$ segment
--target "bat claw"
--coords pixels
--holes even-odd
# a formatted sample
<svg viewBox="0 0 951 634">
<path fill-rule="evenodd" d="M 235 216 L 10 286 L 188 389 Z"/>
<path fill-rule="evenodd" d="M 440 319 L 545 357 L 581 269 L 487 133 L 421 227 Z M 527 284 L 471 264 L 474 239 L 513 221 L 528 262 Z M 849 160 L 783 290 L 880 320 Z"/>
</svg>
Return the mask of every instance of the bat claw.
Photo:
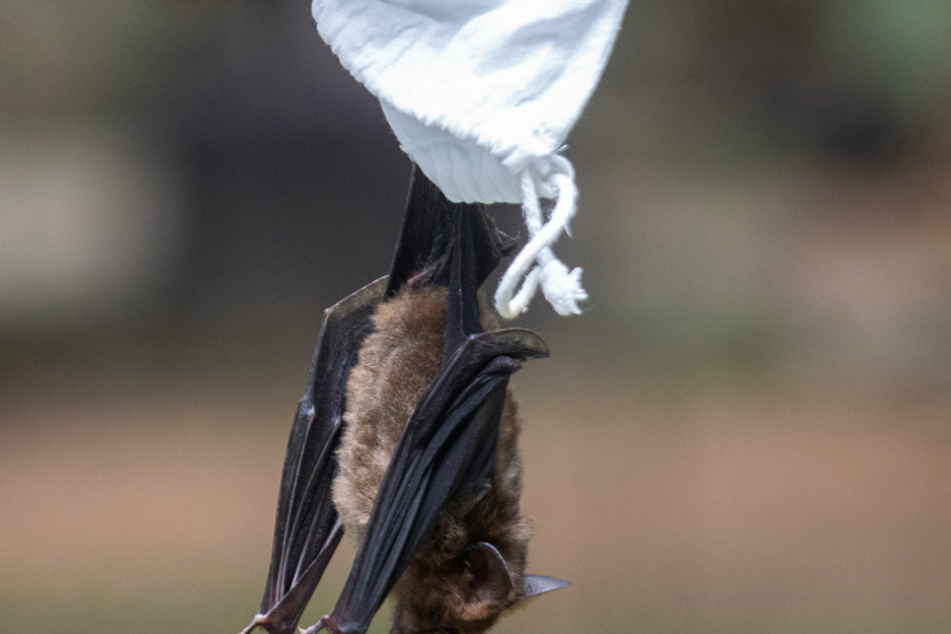
<svg viewBox="0 0 951 634">
<path fill-rule="evenodd" d="M 239 634 L 249 634 L 255 629 L 259 626 L 263 625 L 267 620 L 267 616 L 263 614 L 257 614 L 252 620 L 250 624 L 246 628 L 242 630 Z"/>
<path fill-rule="evenodd" d="M 315 634 L 323 630 L 327 630 L 333 634 L 337 634 L 337 630 L 335 626 L 335 619 L 330 615 L 324 615 L 317 623 L 306 629 L 299 628 L 299 634 Z"/>
</svg>

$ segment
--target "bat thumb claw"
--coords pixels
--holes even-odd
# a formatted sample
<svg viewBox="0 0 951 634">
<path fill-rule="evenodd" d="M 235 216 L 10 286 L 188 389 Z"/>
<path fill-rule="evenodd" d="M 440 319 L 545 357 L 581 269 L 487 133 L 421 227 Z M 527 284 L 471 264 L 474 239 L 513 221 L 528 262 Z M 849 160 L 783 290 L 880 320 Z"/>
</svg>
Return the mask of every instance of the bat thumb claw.
<svg viewBox="0 0 951 634">
<path fill-rule="evenodd" d="M 266 623 L 266 615 L 262 614 L 257 614 L 248 626 L 238 634 L 249 634 L 258 627 Z"/>
<path fill-rule="evenodd" d="M 300 633 L 301 634 L 315 634 L 323 630 L 327 630 L 332 634 L 336 634 L 337 630 L 334 626 L 334 618 L 330 615 L 324 615 L 317 623 L 306 629 L 298 628 Z"/>
</svg>

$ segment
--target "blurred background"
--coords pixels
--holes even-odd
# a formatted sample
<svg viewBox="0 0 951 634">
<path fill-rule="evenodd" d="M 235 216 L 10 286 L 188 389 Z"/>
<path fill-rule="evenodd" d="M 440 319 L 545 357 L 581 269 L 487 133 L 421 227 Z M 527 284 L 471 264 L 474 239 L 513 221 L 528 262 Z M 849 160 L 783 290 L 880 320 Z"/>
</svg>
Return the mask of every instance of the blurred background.
<svg viewBox="0 0 951 634">
<path fill-rule="evenodd" d="M 557 247 L 567 264 L 582 266 L 591 300 L 583 317 L 560 319 L 539 301 L 519 323 L 544 335 L 552 358 L 530 363 L 514 380 L 525 410 L 526 507 L 538 525 L 531 553 L 534 571 L 572 579 L 575 584 L 500 623 L 497 632 L 951 633 L 951 118 L 951 4 L 945 0 L 632 1 L 605 77 L 569 140 L 582 198 L 573 236 Z M 0 608 L 4 631 L 137 632 L 236 632 L 250 620 L 263 592 L 283 450 L 324 307 L 388 270 L 410 170 L 373 98 L 345 73 L 317 35 L 305 0 L 3 2 L 0 10 Z M 330 609 L 349 566 L 349 546 L 341 552 L 304 619 L 308 624 Z M 521 226 L 518 208 L 494 209 L 511 232 Z M 385 609 L 374 631 L 386 632 Z"/>
</svg>

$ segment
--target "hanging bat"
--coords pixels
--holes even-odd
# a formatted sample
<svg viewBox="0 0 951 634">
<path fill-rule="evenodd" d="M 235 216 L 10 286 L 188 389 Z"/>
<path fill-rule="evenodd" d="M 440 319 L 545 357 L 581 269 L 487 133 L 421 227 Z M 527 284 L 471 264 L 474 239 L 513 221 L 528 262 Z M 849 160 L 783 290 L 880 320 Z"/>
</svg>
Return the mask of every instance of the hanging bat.
<svg viewBox="0 0 951 634">
<path fill-rule="evenodd" d="M 487 630 L 507 608 L 568 583 L 559 579 L 524 573 L 531 523 L 520 510 L 522 468 L 517 448 L 519 424 L 516 406 L 507 390 L 508 378 L 526 360 L 548 355 L 539 336 L 525 329 L 497 329 L 496 317 L 479 299 L 478 288 L 515 243 L 497 229 L 481 205 L 449 203 L 436 186 L 414 168 L 403 226 L 391 272 L 326 310 L 306 389 L 293 422 L 282 474 L 270 568 L 261 608 L 243 634 L 259 626 L 271 634 L 290 634 L 294 630 L 345 530 L 359 547 L 349 576 L 334 610 L 305 631 L 312 634 L 324 628 L 336 634 L 362 634 L 391 590 L 396 596 L 392 633 L 469 633 Z"/>
</svg>

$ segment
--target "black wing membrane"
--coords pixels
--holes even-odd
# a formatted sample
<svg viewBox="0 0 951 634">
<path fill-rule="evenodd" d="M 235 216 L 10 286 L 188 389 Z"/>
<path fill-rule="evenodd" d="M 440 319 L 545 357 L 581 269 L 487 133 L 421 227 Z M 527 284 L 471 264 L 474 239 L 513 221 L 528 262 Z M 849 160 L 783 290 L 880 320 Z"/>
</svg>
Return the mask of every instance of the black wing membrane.
<svg viewBox="0 0 951 634">
<path fill-rule="evenodd" d="M 288 634 L 294 631 L 302 613 L 342 536 L 342 531 L 332 499 L 331 487 L 336 468 L 335 452 L 339 443 L 346 396 L 346 385 L 364 339 L 373 330 L 370 318 L 384 296 L 387 279 L 383 277 L 357 291 L 326 310 L 316 345 L 306 391 L 300 400 L 288 441 L 281 481 L 270 568 L 259 613 L 244 632 L 249 632 L 259 625 L 271 634 Z"/>
<path fill-rule="evenodd" d="M 448 286 L 448 316 L 442 368 L 417 405 L 397 445 L 380 488 L 363 539 L 347 581 L 333 612 L 306 631 L 312 634 L 325 627 L 338 634 L 364 634 L 383 601 L 401 576 L 444 505 L 465 487 L 488 487 L 494 462 L 500 422 L 509 376 L 519 368 L 521 361 L 548 355 L 546 345 L 537 335 L 527 330 L 511 329 L 482 333 L 477 289 L 498 261 L 505 242 L 479 205 L 450 204 L 436 189 L 430 203 L 440 208 L 440 227 L 426 268 L 426 283 Z"/>
<path fill-rule="evenodd" d="M 289 439 L 281 483 L 270 570 L 261 609 L 243 634 L 261 625 L 270 634 L 292 634 L 343 534 L 332 498 L 332 485 L 345 408 L 346 386 L 366 336 L 372 331 L 371 317 L 379 303 L 395 295 L 405 284 L 448 286 L 449 307 L 442 368 L 418 404 L 391 459 L 348 580 L 332 614 L 307 630 L 312 633 L 326 626 L 338 633 L 362 634 L 412 558 L 442 507 L 466 486 L 487 486 L 494 463 L 499 424 L 509 377 L 523 360 L 548 355 L 543 341 L 531 331 L 513 329 L 482 333 L 477 289 L 515 242 L 498 231 L 481 206 L 451 203 L 415 166 L 400 239 L 390 274 L 357 291 L 326 311 L 313 359 L 307 390 L 301 399 Z"/>
<path fill-rule="evenodd" d="M 341 596 L 332 614 L 306 631 L 311 634 L 325 627 L 339 634 L 361 634 L 366 632 L 374 615 L 405 569 L 445 503 L 464 487 L 488 484 L 494 461 L 500 419 L 509 375 L 518 369 L 520 361 L 546 355 L 547 351 L 541 339 L 529 330 L 511 329 L 471 336 L 453 356 L 425 393 L 395 451 L 377 497 L 364 538 Z"/>
<path fill-rule="evenodd" d="M 336 452 L 341 436 L 347 384 L 365 338 L 372 330 L 371 317 L 379 303 L 395 294 L 413 274 L 422 269 L 432 250 L 440 214 L 448 203 L 436 187 L 414 166 L 398 248 L 388 277 L 383 277 L 360 289 L 326 310 L 316 344 L 306 390 L 299 403 L 288 441 L 281 481 L 270 565 L 263 599 L 258 613 L 242 634 L 246 634 L 260 626 L 271 634 L 289 634 L 293 632 L 343 534 L 332 498 L 332 484 L 336 471 Z"/>
<path fill-rule="evenodd" d="M 404 286 L 409 279 L 424 269 L 437 236 L 439 218 L 445 204 L 449 204 L 435 185 L 414 165 L 411 175 L 404 216 L 399 240 L 394 256 L 387 285 L 386 298 L 391 298 Z"/>
</svg>

